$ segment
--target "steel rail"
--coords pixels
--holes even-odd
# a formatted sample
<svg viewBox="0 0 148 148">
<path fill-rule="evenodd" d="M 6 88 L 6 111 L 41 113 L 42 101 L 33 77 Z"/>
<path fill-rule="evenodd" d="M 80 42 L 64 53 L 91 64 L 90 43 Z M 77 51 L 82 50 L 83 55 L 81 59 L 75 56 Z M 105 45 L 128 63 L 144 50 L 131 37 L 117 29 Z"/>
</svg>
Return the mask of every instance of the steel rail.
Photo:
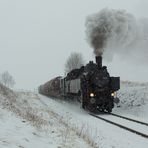
<svg viewBox="0 0 148 148">
<path fill-rule="evenodd" d="M 111 124 L 116 125 L 116 126 L 131 132 L 141 136 L 145 138 L 148 138 L 148 135 L 135 130 L 122 125 L 111 121 L 103 118 L 94 114 L 90 113 L 89 114 L 94 117 L 95 117 L 104 121 Z"/>
<path fill-rule="evenodd" d="M 131 121 L 138 123 L 143 125 L 148 126 L 148 123 L 139 121 L 139 120 L 132 119 L 127 117 L 116 114 L 112 113 L 108 113 L 110 114 L 117 117 L 125 119 Z"/>
</svg>

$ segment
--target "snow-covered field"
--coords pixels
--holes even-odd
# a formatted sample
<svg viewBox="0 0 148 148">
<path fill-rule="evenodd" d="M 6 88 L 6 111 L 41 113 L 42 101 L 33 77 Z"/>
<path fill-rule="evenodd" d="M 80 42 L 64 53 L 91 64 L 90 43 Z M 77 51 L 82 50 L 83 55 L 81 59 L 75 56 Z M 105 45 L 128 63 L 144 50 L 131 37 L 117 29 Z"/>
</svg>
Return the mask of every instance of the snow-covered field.
<svg viewBox="0 0 148 148">
<path fill-rule="evenodd" d="M 51 148 L 84 148 L 90 147 L 99 148 L 148 148 L 148 140 L 135 134 L 129 132 L 99 120 L 91 116 L 79 106 L 81 105 L 76 103 L 71 103 L 61 100 L 50 98 L 34 93 L 28 92 L 24 92 L 14 93 L 8 90 L 6 90 L 1 87 L 0 88 L 0 147 L 10 147 L 31 148 L 35 147 L 46 148 L 46 147 Z M 122 82 L 121 89 L 118 94 L 121 100 L 119 104 L 114 108 L 113 112 L 147 122 L 148 122 L 148 83 L 143 84 L 127 82 Z"/>
<path fill-rule="evenodd" d="M 130 116 L 132 118 L 138 119 L 142 121 L 148 122 L 148 83 L 137 83 L 125 81 L 121 83 L 121 88 L 119 92 L 118 91 L 118 95 L 120 99 L 120 103 L 117 105 L 121 107 L 115 107 L 113 112 L 116 113 L 121 114 L 126 116 Z"/>
<path fill-rule="evenodd" d="M 73 148 L 84 147 L 88 148 L 91 147 L 89 142 L 86 141 L 81 135 L 81 133 L 72 128 L 67 125 L 68 121 L 65 121 L 48 107 L 41 103 L 39 98 L 37 94 L 26 92 L 13 93 L 13 92 L 6 88 L 1 85 L 0 88 L 0 148 L 6 147 L 10 148 L 19 148 L 17 147 L 24 148 Z"/>
</svg>

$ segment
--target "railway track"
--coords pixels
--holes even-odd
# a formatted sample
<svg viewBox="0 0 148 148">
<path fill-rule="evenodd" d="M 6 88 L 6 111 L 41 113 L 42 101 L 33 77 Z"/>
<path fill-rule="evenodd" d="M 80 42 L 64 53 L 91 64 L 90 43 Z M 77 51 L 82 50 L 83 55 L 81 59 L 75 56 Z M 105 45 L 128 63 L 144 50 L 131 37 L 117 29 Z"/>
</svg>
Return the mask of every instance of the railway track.
<svg viewBox="0 0 148 148">
<path fill-rule="evenodd" d="M 143 125 L 148 126 L 148 123 L 142 122 L 138 120 L 133 119 L 123 116 L 117 114 L 111 113 L 109 113 L 113 116 L 114 116 L 125 119 L 131 121 L 138 123 Z"/>
<path fill-rule="evenodd" d="M 106 113 L 102 116 L 91 113 L 88 113 L 92 116 L 99 119 L 111 124 L 115 125 L 116 126 L 126 130 L 133 133 L 141 136 L 145 138 L 148 138 L 148 127 L 148 123 L 143 122 L 136 120 L 126 117 L 118 115 L 112 113 L 108 114 Z M 119 121 L 120 123 L 119 123 L 115 121 Z M 122 122 L 124 123 L 121 124 L 121 122 Z M 105 116 L 106 114 L 107 116 L 107 117 Z M 134 125 L 137 124 L 136 126 Z M 128 122 L 128 126 L 127 124 Z M 145 130 L 146 128 L 147 130 Z M 112 119 L 113 118 L 115 119 Z M 133 128 L 134 127 L 136 128 Z"/>
</svg>

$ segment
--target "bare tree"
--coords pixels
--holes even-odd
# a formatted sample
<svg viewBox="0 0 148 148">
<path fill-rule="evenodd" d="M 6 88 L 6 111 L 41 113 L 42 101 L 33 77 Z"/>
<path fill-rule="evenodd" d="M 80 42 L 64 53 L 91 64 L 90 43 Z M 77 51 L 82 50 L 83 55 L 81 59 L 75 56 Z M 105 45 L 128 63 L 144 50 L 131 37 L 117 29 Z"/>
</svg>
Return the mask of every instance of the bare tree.
<svg viewBox="0 0 148 148">
<path fill-rule="evenodd" d="M 83 64 L 84 66 L 84 60 L 81 53 L 78 53 L 75 52 L 71 53 L 71 54 L 67 60 L 65 64 L 65 73 L 67 73 L 71 71 L 73 69 L 80 68 Z"/>
<path fill-rule="evenodd" d="M 7 87 L 13 87 L 15 85 L 15 81 L 11 75 L 10 75 L 8 71 L 6 71 L 2 73 L 1 76 L 1 81 L 3 84 L 4 85 Z"/>
</svg>

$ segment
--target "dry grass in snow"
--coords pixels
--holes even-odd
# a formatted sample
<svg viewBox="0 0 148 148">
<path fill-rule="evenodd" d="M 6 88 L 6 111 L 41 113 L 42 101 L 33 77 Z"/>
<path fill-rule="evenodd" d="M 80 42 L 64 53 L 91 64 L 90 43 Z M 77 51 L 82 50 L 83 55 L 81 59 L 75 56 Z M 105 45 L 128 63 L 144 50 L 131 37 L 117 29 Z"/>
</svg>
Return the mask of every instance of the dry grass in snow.
<svg viewBox="0 0 148 148">
<path fill-rule="evenodd" d="M 0 91 L 5 93 L 0 93 L 0 105 L 1 107 L 10 111 L 14 113 L 18 116 L 22 118 L 23 122 L 28 122 L 32 124 L 37 130 L 45 133 L 48 135 L 50 134 L 55 135 L 54 138 L 55 143 L 59 143 L 59 148 L 65 147 L 69 148 L 76 147 L 92 147 L 92 145 L 88 140 L 84 140 L 80 133 L 78 135 L 78 129 L 76 129 L 72 128 L 68 122 L 68 119 L 67 121 L 62 119 L 59 115 L 55 113 L 47 107 L 44 106 L 39 100 L 38 94 L 34 94 L 30 92 L 14 92 L 10 90 L 3 86 L 1 86 Z"/>
</svg>

